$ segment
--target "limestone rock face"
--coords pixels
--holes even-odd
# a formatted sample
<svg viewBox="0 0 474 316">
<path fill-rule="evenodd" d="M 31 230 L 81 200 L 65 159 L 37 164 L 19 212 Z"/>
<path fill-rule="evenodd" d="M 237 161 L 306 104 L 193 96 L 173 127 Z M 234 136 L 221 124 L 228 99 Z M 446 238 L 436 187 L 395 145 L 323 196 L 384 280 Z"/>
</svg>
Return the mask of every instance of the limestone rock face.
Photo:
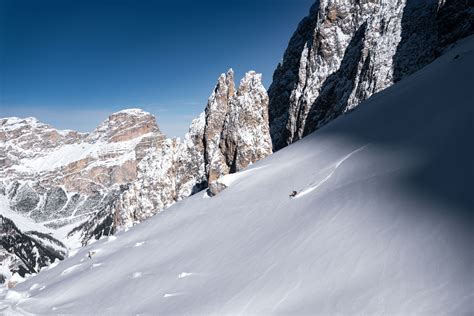
<svg viewBox="0 0 474 316">
<path fill-rule="evenodd" d="M 209 184 L 208 193 L 209 196 L 214 196 L 218 194 L 222 191 L 226 189 L 228 186 L 224 183 L 222 182 L 218 179 Z"/>
<path fill-rule="evenodd" d="M 227 174 L 236 172 L 261 159 L 272 153 L 272 148 L 268 120 L 268 95 L 261 81 L 261 75 L 250 70 L 240 82 L 239 89 L 235 92 L 233 77 L 233 71 L 229 70 L 226 74 L 221 75 L 213 92 L 210 97 L 205 111 L 206 119 L 204 135 L 206 172 L 208 184 Z"/>
<path fill-rule="evenodd" d="M 237 93 L 230 103 L 229 111 L 224 125 L 220 147 L 226 158 L 226 163 L 231 174 L 245 168 L 250 164 L 264 158 L 272 153 L 272 145 L 269 131 L 268 116 L 268 95 L 261 81 L 261 75 L 252 71 L 247 73 L 240 83 Z"/>
<path fill-rule="evenodd" d="M 98 127 L 87 137 L 87 141 L 93 143 L 102 140 L 111 143 L 115 143 L 128 141 L 149 133 L 161 133 L 156 123 L 154 116 L 149 113 L 139 109 L 128 109 L 113 114 Z"/>
<path fill-rule="evenodd" d="M 95 238 L 114 233 L 120 226 L 122 222 L 115 214 L 116 209 L 121 208 L 121 214 L 126 212 L 129 208 L 124 197 L 124 192 L 132 188 L 135 182 L 147 182 L 146 170 L 141 166 L 153 161 L 153 155 L 157 152 L 167 151 L 169 141 L 160 131 L 152 115 L 139 109 L 130 109 L 113 114 L 91 133 L 79 133 L 72 131 L 59 131 L 33 118 L 20 119 L 16 118 L 0 119 L 0 214 L 5 215 L 4 223 L 12 223 L 20 216 L 25 218 L 21 222 L 32 222 L 26 226 L 37 228 L 34 236 L 15 227 L 17 239 L 9 239 L 0 246 L 2 262 L 10 267 L 10 272 L 33 273 L 37 272 L 37 268 L 51 263 L 55 258 L 62 259 L 67 253 L 67 248 L 58 240 L 65 240 L 72 246 L 78 238 L 84 245 L 90 238 Z M 146 200 L 158 187 L 151 186 L 136 192 L 134 198 L 139 201 Z M 44 247 L 39 239 L 45 239 L 45 245 L 62 245 L 61 255 Z M 159 201 L 148 208 L 158 211 L 167 205 L 167 201 Z M 136 218 L 143 219 L 155 213 L 139 214 Z M 32 263 L 23 263 L 28 256 L 32 256 Z M 31 237 L 32 241 L 27 238 L 25 234 Z M 152 182 L 151 175 L 147 178 Z M 145 159 L 146 163 L 140 164 Z"/>
<path fill-rule="evenodd" d="M 221 136 L 227 116 L 229 112 L 230 104 L 231 100 L 233 100 L 235 93 L 234 74 L 232 70 L 228 70 L 227 74 L 222 74 L 219 78 L 214 90 L 209 98 L 207 106 L 205 110 L 205 115 L 206 119 L 204 133 L 206 171 L 208 175 L 208 181 L 209 183 L 217 179 L 223 174 L 229 173 L 229 169 L 226 162 L 226 158 L 219 147 L 221 139 Z"/>
<path fill-rule="evenodd" d="M 355 107 L 362 101 L 429 63 L 450 43 L 473 32 L 474 14 L 470 2 L 466 0 L 426 1 L 396 0 L 347 1 L 321 0 L 314 4 L 308 16 L 302 20 L 290 41 L 282 61 L 274 73 L 273 82 L 269 90 L 270 105 L 269 103 L 270 126 L 274 149 L 277 150 L 305 136 L 341 114 Z"/>
</svg>

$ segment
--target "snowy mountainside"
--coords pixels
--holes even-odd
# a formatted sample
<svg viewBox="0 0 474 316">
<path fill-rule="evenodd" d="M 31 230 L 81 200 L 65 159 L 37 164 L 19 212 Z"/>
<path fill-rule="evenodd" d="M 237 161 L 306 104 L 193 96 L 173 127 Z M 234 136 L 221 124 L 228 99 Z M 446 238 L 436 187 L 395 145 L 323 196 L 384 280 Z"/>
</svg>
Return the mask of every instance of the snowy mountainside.
<svg viewBox="0 0 474 316">
<path fill-rule="evenodd" d="M 16 285 L 11 282 L 11 271 L 17 272 L 20 277 L 30 274 L 38 273 L 40 269 L 51 264 L 57 260 L 63 260 L 68 254 L 68 248 L 61 242 L 47 234 L 36 231 L 28 231 L 24 232 L 20 231 L 13 221 L 1 215 L 0 216 L 0 257 L 2 260 L 2 269 L 1 273 L 2 283 L 9 280 L 8 288 Z"/>
<path fill-rule="evenodd" d="M 82 220 L 97 207 L 106 191 L 116 184 L 123 184 L 134 180 L 136 176 L 136 165 L 145 154 L 143 152 L 153 147 L 148 144 L 152 138 L 156 147 L 164 138 L 157 127 L 154 117 L 144 111 L 128 110 L 113 114 L 93 132 L 89 134 L 81 134 L 74 132 L 64 133 L 34 119 L 23 119 L 11 118 L 3 119 L 0 131 L 3 140 L 0 144 L 6 162 L 0 169 L 0 178 L 3 182 L 3 194 L 8 197 L 12 209 L 39 222 L 48 222 L 48 226 L 54 228 Z M 138 128 L 140 134 L 134 134 Z"/>
<path fill-rule="evenodd" d="M 149 314 L 392 314 L 460 315 L 474 313 L 472 298 L 474 294 L 473 211 L 474 200 L 470 189 L 471 177 L 474 173 L 472 141 L 473 128 L 474 37 L 468 37 L 431 64 L 364 102 L 356 109 L 340 117 L 307 137 L 248 167 L 245 171 L 226 177 L 227 188 L 211 199 L 204 191 L 175 204 L 165 211 L 113 238 L 104 238 L 81 249 L 78 253 L 8 291 L 2 290 L 0 308 L 4 313 Z M 299 193 L 293 198 L 288 197 L 293 190 Z"/>
<path fill-rule="evenodd" d="M 234 93 L 225 103 L 218 97 L 219 81 L 210 97 L 205 112 L 192 122 L 190 129 L 184 140 L 167 138 L 159 129 L 154 116 L 140 109 L 128 109 L 112 114 L 91 133 L 79 133 L 72 131 L 59 131 L 33 118 L 0 118 L 0 199 L 8 201 L 0 205 L 0 213 L 15 222 L 36 222 L 36 231 L 50 233 L 56 238 L 65 242 L 71 248 L 86 244 L 91 240 L 128 228 L 150 217 L 176 202 L 206 188 L 214 180 L 210 175 L 210 162 L 224 157 L 223 168 L 216 173 L 217 177 L 239 170 L 272 152 L 268 123 L 268 96 L 262 84 L 260 75 L 250 70 L 245 76 Z M 218 110 L 223 122 L 217 122 L 213 115 L 205 115 Z M 229 70 L 227 84 L 234 86 L 233 71 Z M 215 134 L 212 146 L 208 134 L 212 129 Z"/>
</svg>

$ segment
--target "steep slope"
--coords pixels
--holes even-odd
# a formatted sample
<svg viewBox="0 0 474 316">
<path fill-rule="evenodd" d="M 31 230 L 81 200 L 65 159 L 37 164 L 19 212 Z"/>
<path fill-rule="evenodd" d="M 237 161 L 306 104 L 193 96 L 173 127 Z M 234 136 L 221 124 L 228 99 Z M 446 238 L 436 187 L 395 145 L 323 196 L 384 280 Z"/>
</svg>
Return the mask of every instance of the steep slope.
<svg viewBox="0 0 474 316">
<path fill-rule="evenodd" d="M 14 291 L 3 292 L 2 307 L 3 312 L 110 314 L 334 314 L 471 314 L 474 310 L 471 299 L 474 294 L 473 211 L 474 200 L 470 188 L 471 176 L 474 172 L 472 142 L 473 128 L 474 37 L 469 37 L 429 66 L 366 101 L 356 110 L 339 118 L 302 140 L 234 175 L 226 176 L 229 187 L 211 199 L 203 192 L 176 204 L 166 211 L 114 238 L 103 239 L 85 248 L 56 266 L 16 286 Z M 294 190 L 299 193 L 293 198 L 288 195 Z"/>
<path fill-rule="evenodd" d="M 438 0 L 420 1 L 414 0 L 346 1 L 322 0 L 316 2 L 311 9 L 309 16 L 302 20 L 290 41 L 281 63 L 275 71 L 272 84 L 268 91 L 270 100 L 269 111 L 271 132 L 274 149 L 277 150 L 300 139 L 345 112 L 355 107 L 362 101 L 423 67 L 438 57 L 449 44 L 474 32 L 474 8 L 471 0 Z"/>
</svg>

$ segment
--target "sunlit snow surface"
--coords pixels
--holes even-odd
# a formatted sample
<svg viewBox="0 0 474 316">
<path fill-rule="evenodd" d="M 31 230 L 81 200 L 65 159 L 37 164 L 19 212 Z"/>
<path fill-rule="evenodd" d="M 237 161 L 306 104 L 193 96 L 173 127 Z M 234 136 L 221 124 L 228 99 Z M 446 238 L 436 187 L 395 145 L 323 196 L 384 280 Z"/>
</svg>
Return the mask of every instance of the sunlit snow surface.
<svg viewBox="0 0 474 316">
<path fill-rule="evenodd" d="M 115 142 L 103 142 L 71 144 L 65 145 L 42 156 L 31 159 L 22 159 L 21 164 L 14 166 L 17 171 L 30 172 L 37 172 L 50 171 L 67 165 L 73 162 L 90 157 L 106 157 L 111 154 L 121 154 L 118 158 L 101 160 L 91 165 L 101 164 L 107 166 L 119 165 L 131 160 L 135 159 L 135 153 L 133 150 L 141 140 L 150 134 L 144 134 L 143 136 L 135 138 L 131 140 L 114 143 Z"/>
<path fill-rule="evenodd" d="M 474 313 L 473 228 L 473 204 L 472 184 L 473 166 L 474 38 L 470 37 L 431 65 L 361 105 L 357 110 L 347 114 L 303 140 L 251 166 L 255 170 L 234 178 L 228 188 L 215 197 L 205 199 L 199 194 L 180 202 L 149 220 L 117 236 L 116 240 L 104 239 L 84 248 L 74 256 L 16 286 L 13 291 L 1 293 L 1 309 L 8 313 L 153 314 L 157 315 L 176 314 L 291 314 L 450 314 L 457 315 Z M 288 197 L 293 190 L 299 192 L 295 199 Z"/>
</svg>

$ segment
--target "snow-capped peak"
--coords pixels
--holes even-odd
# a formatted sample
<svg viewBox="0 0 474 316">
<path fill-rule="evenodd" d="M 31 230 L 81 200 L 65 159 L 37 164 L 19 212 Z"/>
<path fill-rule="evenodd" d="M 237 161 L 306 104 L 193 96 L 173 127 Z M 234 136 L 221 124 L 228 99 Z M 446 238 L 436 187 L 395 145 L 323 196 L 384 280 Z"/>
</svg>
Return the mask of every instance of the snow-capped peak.
<svg viewBox="0 0 474 316">
<path fill-rule="evenodd" d="M 130 108 L 128 109 L 124 109 L 114 113 L 110 116 L 113 116 L 119 114 L 126 114 L 136 116 L 144 116 L 151 115 L 150 113 L 142 109 L 138 108 Z"/>
<path fill-rule="evenodd" d="M 119 142 L 133 139 L 149 133 L 160 133 L 155 117 L 151 114 L 140 109 L 127 109 L 112 114 L 93 131 L 88 138 L 88 142 L 95 142 L 99 140 L 110 142 Z"/>
</svg>

